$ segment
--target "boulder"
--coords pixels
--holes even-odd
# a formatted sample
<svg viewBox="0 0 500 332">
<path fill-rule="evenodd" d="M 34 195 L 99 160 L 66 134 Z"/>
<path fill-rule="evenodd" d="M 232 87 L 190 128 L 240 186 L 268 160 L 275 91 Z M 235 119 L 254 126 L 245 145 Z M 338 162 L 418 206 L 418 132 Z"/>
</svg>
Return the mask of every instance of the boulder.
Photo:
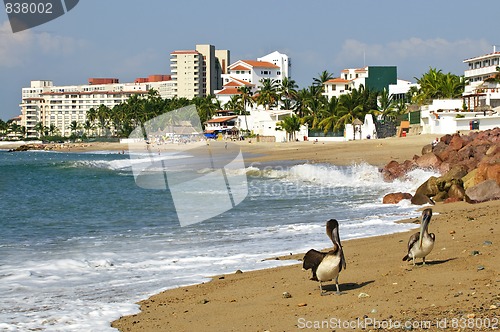
<svg viewBox="0 0 500 332">
<path fill-rule="evenodd" d="M 464 189 L 467 189 L 476 185 L 477 184 L 476 180 L 477 168 L 467 173 L 467 175 L 462 178 L 462 180 L 464 184 Z"/>
<path fill-rule="evenodd" d="M 433 197 L 433 201 L 437 202 L 441 202 L 447 199 L 448 197 L 448 193 L 445 191 L 440 191 Z"/>
<path fill-rule="evenodd" d="M 477 171 L 475 177 L 475 183 L 478 184 L 483 181 L 488 180 L 495 180 L 500 186 L 500 163 L 490 163 L 486 162 L 484 163 L 480 163 L 477 168 Z"/>
<path fill-rule="evenodd" d="M 389 182 L 402 177 L 408 172 L 414 169 L 415 168 L 415 164 L 413 161 L 407 160 L 405 162 L 401 163 L 401 164 L 396 161 L 392 161 L 387 164 L 382 170 L 382 174 L 385 181 Z"/>
<path fill-rule="evenodd" d="M 433 147 L 432 144 L 428 144 L 426 145 L 422 148 L 421 155 L 424 155 L 433 151 Z"/>
<path fill-rule="evenodd" d="M 465 176 L 467 175 L 467 167 L 463 165 L 459 164 L 452 166 L 451 169 L 442 176 L 440 178 L 446 181 L 449 181 L 455 179 L 461 179 Z"/>
<path fill-rule="evenodd" d="M 458 200 L 464 200 L 465 196 L 465 189 L 460 185 L 455 183 L 451 185 L 451 186 L 447 192 L 448 196 L 448 198 L 455 198 Z"/>
<path fill-rule="evenodd" d="M 417 193 L 412 197 L 411 202 L 412 204 L 416 205 L 435 204 L 428 196 L 421 194 Z"/>
<path fill-rule="evenodd" d="M 395 193 L 392 193 L 388 194 L 383 197 L 383 204 L 396 204 L 400 202 L 400 201 L 404 199 L 408 199 L 411 200 L 413 196 L 410 194 L 408 193 L 399 192 Z"/>
<path fill-rule="evenodd" d="M 452 167 L 450 163 L 446 161 L 441 163 L 438 169 L 438 172 L 441 174 L 446 174 L 451 168 Z"/>
<path fill-rule="evenodd" d="M 496 145 L 492 145 L 486 152 L 486 156 L 488 156 L 495 155 L 498 150 L 499 152 L 500 148 L 499 149 L 498 145 L 494 144 Z"/>
<path fill-rule="evenodd" d="M 416 160 L 416 165 L 421 168 L 434 169 L 438 169 L 441 163 L 442 162 L 440 158 L 438 157 L 433 153 L 427 153 Z"/>
<path fill-rule="evenodd" d="M 440 156 L 448 147 L 444 142 L 440 141 L 434 147 L 432 151 L 432 152 L 438 156 Z"/>
<path fill-rule="evenodd" d="M 471 203 L 474 203 L 500 199 L 500 187 L 495 180 L 486 180 L 470 188 L 465 191 L 466 196 L 466 200 Z"/>
<path fill-rule="evenodd" d="M 417 188 L 415 195 L 423 195 L 427 197 L 432 197 L 436 195 L 439 191 L 437 184 L 437 178 L 433 176 L 430 177 L 430 178 Z"/>
<path fill-rule="evenodd" d="M 456 134 L 454 135 L 453 135 L 449 143 L 449 148 L 455 151 L 457 151 L 461 149 L 464 145 L 464 142 L 460 135 Z"/>
</svg>

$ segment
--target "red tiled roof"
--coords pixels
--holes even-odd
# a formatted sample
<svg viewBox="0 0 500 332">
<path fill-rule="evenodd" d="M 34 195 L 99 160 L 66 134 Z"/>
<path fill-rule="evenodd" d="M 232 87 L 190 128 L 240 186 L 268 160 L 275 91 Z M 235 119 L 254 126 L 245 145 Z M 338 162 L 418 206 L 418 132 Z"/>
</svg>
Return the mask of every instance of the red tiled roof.
<svg viewBox="0 0 500 332">
<path fill-rule="evenodd" d="M 332 84 L 337 83 L 347 83 L 351 82 L 351 81 L 340 78 L 333 78 L 335 79 L 331 79 L 323 83 L 325 84 L 332 83 Z"/>
<path fill-rule="evenodd" d="M 239 88 L 231 87 L 227 87 L 229 88 L 224 87 L 222 90 L 216 93 L 218 95 L 234 95 L 241 94 L 241 92 L 237 89 Z"/>
<path fill-rule="evenodd" d="M 273 63 L 261 61 L 251 60 L 244 60 L 242 61 L 254 67 L 267 68 L 280 68 L 280 67 L 273 64 Z"/>
<path fill-rule="evenodd" d="M 227 116 L 225 117 L 221 117 L 208 120 L 207 123 L 221 123 L 226 122 L 233 119 L 237 118 L 237 116 Z"/>
<path fill-rule="evenodd" d="M 242 65 L 237 65 L 236 67 L 230 68 L 231 71 L 236 70 L 243 70 L 248 71 L 251 69 L 249 68 L 248 68 Z"/>
<path fill-rule="evenodd" d="M 243 64 L 250 65 L 248 66 L 259 68 L 280 68 L 272 63 L 263 61 L 249 60 L 240 60 L 235 63 L 230 66 L 229 65 L 229 70 L 234 70 L 232 69 L 237 67 L 231 67 L 234 66 L 240 66 Z M 244 69 L 248 70 L 248 67 Z"/>
</svg>

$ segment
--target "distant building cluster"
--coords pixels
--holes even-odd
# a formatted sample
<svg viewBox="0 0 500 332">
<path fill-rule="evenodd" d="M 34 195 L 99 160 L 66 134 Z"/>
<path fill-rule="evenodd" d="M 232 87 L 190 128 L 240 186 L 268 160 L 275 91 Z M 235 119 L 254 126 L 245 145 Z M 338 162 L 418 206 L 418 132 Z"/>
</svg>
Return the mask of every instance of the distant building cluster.
<svg viewBox="0 0 500 332">
<path fill-rule="evenodd" d="M 74 121 L 84 123 L 87 119 L 87 112 L 92 108 L 97 109 L 102 105 L 111 108 L 126 101 L 133 95 L 146 95 L 152 89 L 157 91 L 162 98 L 185 98 L 190 99 L 212 95 L 223 105 L 230 101 L 232 97 L 241 94 L 240 87 L 247 87 L 252 93 L 256 93 L 262 85 L 264 79 L 274 80 L 279 84 L 285 79 L 291 79 L 292 68 L 291 59 L 286 55 L 276 51 L 255 60 L 238 60 L 231 63 L 230 50 L 217 50 L 212 44 L 196 45 L 195 50 L 177 50 L 170 53 L 170 73 L 137 78 L 134 82 L 122 83 L 116 78 L 89 78 L 88 84 L 58 86 L 49 80 L 33 80 L 29 87 L 22 88 L 21 114 L 16 121 L 26 129 L 26 138 L 36 138 L 40 134 L 35 130 L 38 123 L 46 127 L 55 126 L 62 136 L 70 135 L 70 124 Z M 361 86 L 379 91 L 386 89 L 394 99 L 404 98 L 410 87 L 418 85 L 397 78 L 397 68 L 393 66 L 368 66 L 361 68 L 343 69 L 339 76 L 324 82 L 323 94 L 329 98 L 337 97 Z M 500 61 L 500 53 L 494 49 L 493 53 L 465 60 L 468 68 L 464 73 L 468 83 L 465 89 L 464 98 L 469 110 L 485 105 L 500 106 L 500 94 L 497 84 L 489 85 L 484 82 L 495 73 Z M 266 117 L 270 120 L 263 120 L 262 110 L 254 109 L 257 115 L 250 119 L 245 119 L 245 127 L 250 122 L 254 132 L 264 133 L 264 128 L 275 127 L 269 123 L 292 113 L 286 110 L 268 110 Z M 220 122 L 215 120 L 207 124 L 212 127 Z M 229 126 L 243 125 L 237 120 Z M 235 115 L 231 114 L 231 122 Z"/>
</svg>

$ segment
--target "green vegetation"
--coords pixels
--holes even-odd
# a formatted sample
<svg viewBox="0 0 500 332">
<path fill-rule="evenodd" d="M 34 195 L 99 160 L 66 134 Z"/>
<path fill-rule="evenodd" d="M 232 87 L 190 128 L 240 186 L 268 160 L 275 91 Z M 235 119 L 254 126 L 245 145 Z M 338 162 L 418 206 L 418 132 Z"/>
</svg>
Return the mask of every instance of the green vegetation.
<svg viewBox="0 0 500 332">
<path fill-rule="evenodd" d="M 359 89 L 352 89 L 346 94 L 329 99 L 323 95 L 323 83 L 334 76 L 325 70 L 314 78 L 311 85 L 299 90 L 295 80 L 285 79 L 280 83 L 270 79 L 262 79 L 260 88 L 254 95 L 249 87 L 240 87 L 240 95 L 236 95 L 223 107 L 245 116 L 245 127 L 240 129 L 248 131 L 248 125 L 246 120 L 247 108 L 252 105 L 261 105 L 267 109 L 275 108 L 291 110 L 293 115 L 277 123 L 277 127 L 289 133 L 290 139 L 294 139 L 294 133 L 302 124 L 307 124 L 310 129 L 327 133 L 342 131 L 346 124 L 351 124 L 356 119 L 363 119 L 366 114 L 372 114 L 388 121 L 394 121 L 407 112 L 407 104 L 412 103 L 421 105 L 440 98 L 460 98 L 466 84 L 464 77 L 444 73 L 431 67 L 422 77 L 416 79 L 421 89 L 411 88 L 404 100 L 392 100 L 385 88 L 382 92 L 366 90 L 362 85 Z M 216 110 L 223 109 L 215 96 L 199 97 L 190 100 L 183 98 L 162 99 L 156 90 L 150 90 L 146 96 L 133 95 L 125 102 L 111 108 L 101 105 L 96 109 L 92 108 L 87 111 L 87 118 L 84 123 L 72 122 L 69 128 L 72 139 L 88 137 L 128 137 L 132 130 L 153 118 L 165 113 L 195 103 L 202 125 L 211 118 Z M 0 137 L 21 138 L 25 136 L 25 128 L 12 121 L 7 123 L 0 120 Z M 53 124 L 48 128 L 39 123 L 34 128 L 42 139 L 60 138 L 60 134 Z M 500 79 L 500 69 L 499 73 L 491 78 L 492 81 Z"/>
</svg>

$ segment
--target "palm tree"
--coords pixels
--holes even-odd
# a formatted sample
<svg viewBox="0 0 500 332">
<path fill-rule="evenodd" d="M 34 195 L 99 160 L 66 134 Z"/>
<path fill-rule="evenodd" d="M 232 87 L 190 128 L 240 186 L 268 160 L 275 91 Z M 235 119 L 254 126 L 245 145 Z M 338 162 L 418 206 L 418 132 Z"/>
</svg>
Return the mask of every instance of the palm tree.
<svg viewBox="0 0 500 332">
<path fill-rule="evenodd" d="M 276 104 L 278 97 L 277 93 L 278 85 L 277 81 L 272 79 L 267 78 L 260 81 L 261 85 L 258 92 L 257 103 L 260 105 L 264 105 L 267 111 L 272 106 Z"/>
<path fill-rule="evenodd" d="M 242 104 L 243 108 L 246 129 L 247 133 L 249 131 L 247 119 L 248 112 L 247 110 L 247 106 L 251 107 L 254 103 L 253 94 L 251 87 L 247 86 L 243 86 L 238 88 L 238 90 L 240 93 L 240 100 Z"/>
<path fill-rule="evenodd" d="M 1 132 L 2 136 L 5 136 L 6 131 L 7 133 L 8 128 L 8 124 L 2 120 L 0 118 L 0 134 Z"/>
<path fill-rule="evenodd" d="M 378 105 L 377 109 L 379 114 L 381 115 L 383 119 L 390 118 L 392 117 L 393 112 L 395 108 L 395 103 L 394 101 L 389 94 L 389 92 L 384 88 L 378 99 Z"/>
<path fill-rule="evenodd" d="M 315 86 L 319 86 L 323 87 L 323 84 L 327 81 L 333 78 L 333 74 L 332 74 L 325 70 L 326 71 L 321 72 L 317 78 L 313 78 L 313 85 Z"/>
<path fill-rule="evenodd" d="M 101 130 L 101 137 L 103 133 L 108 127 L 108 122 L 110 118 L 110 111 L 109 107 L 108 107 L 103 104 L 101 104 L 98 108 L 96 112 L 99 127 Z"/>
<path fill-rule="evenodd" d="M 76 131 L 80 129 L 80 124 L 75 120 L 71 122 L 69 128 L 72 134 L 72 135 L 77 136 Z"/>
<path fill-rule="evenodd" d="M 18 135 L 16 135 L 22 131 L 22 128 L 26 128 L 24 127 L 22 127 L 15 122 L 11 121 L 13 122 L 8 122 L 9 126 L 9 131 L 13 133 L 14 133 L 15 136 L 18 137 Z"/>
<path fill-rule="evenodd" d="M 89 132 L 94 128 L 94 124 L 89 120 L 86 120 L 83 125 L 83 127 L 85 131 L 87 136 L 89 136 Z"/>
<path fill-rule="evenodd" d="M 226 110 L 230 110 L 235 111 L 236 114 L 242 114 L 242 110 L 243 108 L 241 104 L 241 99 L 239 94 L 231 96 L 230 100 L 224 104 L 224 109 Z"/>
<path fill-rule="evenodd" d="M 322 120 L 318 123 L 318 127 L 323 129 L 325 135 L 329 131 L 333 131 L 334 128 L 338 120 L 338 113 L 340 102 L 337 97 L 333 96 L 324 106 L 322 110 L 323 115 Z"/>
<path fill-rule="evenodd" d="M 34 127 L 34 130 L 38 133 L 39 137 L 43 137 L 44 135 L 45 130 L 46 132 L 46 127 L 44 126 L 42 122 L 37 122 Z"/>
<path fill-rule="evenodd" d="M 48 128 L 48 130 L 47 128 L 49 134 L 51 135 L 49 136 L 54 136 L 59 130 L 56 126 L 55 124 L 51 123 Z"/>
<path fill-rule="evenodd" d="M 418 104 L 429 103 L 432 99 L 449 98 L 460 98 L 464 90 L 465 84 L 466 82 L 463 76 L 459 76 L 449 73 L 444 75 L 442 71 L 431 67 L 428 72 L 423 75 L 420 79 L 416 78 L 417 82 L 420 86 L 419 94 L 415 97 Z"/>
<path fill-rule="evenodd" d="M 338 118 L 333 129 L 338 130 L 343 127 L 347 124 L 351 124 L 356 119 L 363 118 L 363 105 L 358 102 L 357 97 L 358 94 L 356 89 L 353 89 L 351 93 L 342 95 L 339 97 L 338 114 Z"/>
<path fill-rule="evenodd" d="M 297 94 L 297 90 L 298 86 L 294 80 L 290 79 L 286 76 L 282 81 L 278 88 L 279 96 L 281 100 L 283 108 L 288 109 L 290 109 L 292 105 L 292 100 L 294 100 Z M 285 103 L 287 106 L 289 107 L 285 107 Z"/>
<path fill-rule="evenodd" d="M 296 132 L 300 130 L 301 123 L 299 118 L 296 115 L 292 114 L 291 116 L 287 116 L 281 121 L 277 123 L 277 129 L 280 129 L 285 130 L 288 136 L 288 140 L 291 141 L 295 141 L 296 139 Z"/>
</svg>

